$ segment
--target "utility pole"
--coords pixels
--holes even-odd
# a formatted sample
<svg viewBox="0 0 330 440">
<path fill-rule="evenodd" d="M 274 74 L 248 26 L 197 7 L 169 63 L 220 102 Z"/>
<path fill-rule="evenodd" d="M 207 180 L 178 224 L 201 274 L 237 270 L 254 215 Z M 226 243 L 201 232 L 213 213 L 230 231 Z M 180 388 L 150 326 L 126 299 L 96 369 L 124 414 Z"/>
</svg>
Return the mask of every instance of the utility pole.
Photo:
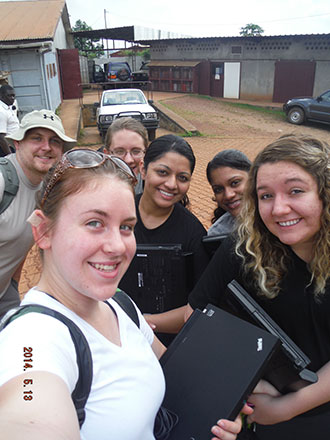
<svg viewBox="0 0 330 440">
<path fill-rule="evenodd" d="M 104 9 L 104 15 L 105 29 L 107 29 L 107 22 L 106 17 L 107 11 L 108 10 Z M 106 45 L 107 57 L 109 58 L 108 40 L 108 38 L 106 38 Z"/>
</svg>

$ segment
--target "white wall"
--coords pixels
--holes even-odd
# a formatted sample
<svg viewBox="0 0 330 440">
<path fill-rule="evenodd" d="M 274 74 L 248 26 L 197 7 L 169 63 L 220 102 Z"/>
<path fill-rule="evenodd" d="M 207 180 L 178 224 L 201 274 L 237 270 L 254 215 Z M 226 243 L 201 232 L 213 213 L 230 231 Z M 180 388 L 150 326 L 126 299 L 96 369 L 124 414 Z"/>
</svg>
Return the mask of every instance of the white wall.
<svg viewBox="0 0 330 440">
<path fill-rule="evenodd" d="M 66 38 L 66 34 L 62 19 L 61 17 L 60 19 L 57 26 L 54 37 L 54 42 L 53 44 L 54 50 L 59 49 L 65 49 L 69 48 L 67 42 Z"/>
</svg>

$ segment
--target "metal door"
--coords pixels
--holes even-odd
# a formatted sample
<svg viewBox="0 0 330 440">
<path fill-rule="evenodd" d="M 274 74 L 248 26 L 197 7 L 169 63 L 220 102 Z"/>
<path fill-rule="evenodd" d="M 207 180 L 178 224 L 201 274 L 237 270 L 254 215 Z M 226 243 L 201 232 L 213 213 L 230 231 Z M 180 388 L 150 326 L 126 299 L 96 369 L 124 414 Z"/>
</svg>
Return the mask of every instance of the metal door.
<svg viewBox="0 0 330 440">
<path fill-rule="evenodd" d="M 312 96 L 313 92 L 315 72 L 315 61 L 288 61 L 280 60 L 275 63 L 275 74 L 274 83 L 273 102 L 285 102 L 290 98 L 306 96 Z"/>
<path fill-rule="evenodd" d="M 222 62 L 212 62 L 211 65 L 211 70 L 210 75 L 211 73 L 210 86 L 210 95 L 216 97 L 223 97 L 224 81 L 224 63 Z"/>
<path fill-rule="evenodd" d="M 224 98 L 239 99 L 240 91 L 240 62 L 226 62 L 224 65 L 224 95 L 223 93 Z"/>
<path fill-rule="evenodd" d="M 62 50 L 58 50 L 58 54 L 60 69 L 60 76 L 61 80 L 62 92 L 63 99 L 74 99 L 81 98 L 82 96 L 81 78 L 78 49 L 64 49 Z"/>
</svg>

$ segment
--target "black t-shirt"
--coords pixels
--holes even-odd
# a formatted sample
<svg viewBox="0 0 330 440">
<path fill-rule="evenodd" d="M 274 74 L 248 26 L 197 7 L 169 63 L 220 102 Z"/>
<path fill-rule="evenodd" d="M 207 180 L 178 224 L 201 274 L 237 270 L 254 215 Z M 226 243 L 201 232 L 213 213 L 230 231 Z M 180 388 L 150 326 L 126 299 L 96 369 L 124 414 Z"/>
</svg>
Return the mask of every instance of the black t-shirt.
<svg viewBox="0 0 330 440">
<path fill-rule="evenodd" d="M 136 196 L 137 222 L 135 229 L 135 235 L 137 244 L 174 244 L 181 243 L 183 252 L 193 252 L 193 267 L 194 285 L 200 277 L 209 262 L 209 258 L 202 243 L 202 237 L 206 234 L 206 230 L 196 216 L 192 213 L 180 203 L 176 203 L 170 216 L 163 224 L 156 228 L 152 229 L 147 229 L 142 222 L 139 211 L 138 205 L 142 195 Z"/>
<path fill-rule="evenodd" d="M 189 296 L 188 301 L 192 308 L 202 309 L 209 303 L 220 306 L 227 284 L 234 279 L 238 281 L 302 350 L 311 360 L 310 369 L 316 371 L 330 360 L 330 286 L 328 282 L 325 294 L 321 295 L 316 300 L 313 291 L 313 286 L 309 285 L 311 276 L 306 263 L 290 250 L 287 272 L 281 283 L 281 290 L 278 296 L 273 299 L 258 295 L 250 277 L 242 272 L 242 259 L 234 253 L 234 239 L 229 237 L 222 244 L 211 260 L 203 275 L 195 286 Z"/>
<path fill-rule="evenodd" d="M 138 206 L 141 196 L 136 196 L 137 223 L 135 227 L 135 235 L 137 244 L 182 244 L 182 252 L 192 253 L 192 261 L 189 259 L 189 268 L 191 262 L 193 267 L 189 271 L 189 284 L 185 284 L 185 289 L 180 288 L 180 292 L 175 291 L 180 287 L 176 287 L 170 293 L 175 306 L 169 307 L 164 306 L 162 311 L 166 311 L 170 308 L 182 306 L 187 303 L 189 291 L 195 284 L 202 274 L 209 261 L 209 257 L 205 250 L 201 240 L 206 233 L 205 229 L 198 219 L 187 209 L 180 203 L 175 204 L 174 208 L 170 216 L 163 224 L 156 228 L 152 229 L 147 229 L 142 222 L 139 212 Z M 137 275 L 133 265 L 131 265 L 120 282 L 119 287 L 129 294 L 138 305 L 143 313 L 159 313 L 154 307 L 155 302 L 141 300 L 141 293 L 137 281 Z M 158 332 L 158 336 L 165 345 L 169 345 L 175 335 L 165 335 Z M 159 288 L 164 289 L 161 279 L 159 279 Z M 147 302 L 149 304 L 145 310 L 143 305 Z M 149 293 L 153 295 L 153 290 Z M 154 297 L 158 294 L 155 292 Z"/>
<path fill-rule="evenodd" d="M 192 252 L 192 278 L 191 286 L 195 285 L 209 262 L 209 258 L 205 250 L 201 240 L 206 233 L 205 229 L 199 220 L 187 209 L 180 203 L 175 204 L 173 211 L 167 220 L 157 228 L 151 229 L 146 228 L 143 223 L 140 216 L 138 206 L 141 196 L 140 194 L 136 199 L 137 218 L 138 220 L 134 231 L 137 244 L 182 244 L 182 252 Z M 127 290 L 128 284 L 132 288 L 132 283 L 127 284 L 129 279 L 137 276 L 128 269 L 120 284 L 120 288 L 127 291 L 134 299 L 133 292 Z M 186 304 L 188 298 L 186 297 L 182 305 Z"/>
</svg>

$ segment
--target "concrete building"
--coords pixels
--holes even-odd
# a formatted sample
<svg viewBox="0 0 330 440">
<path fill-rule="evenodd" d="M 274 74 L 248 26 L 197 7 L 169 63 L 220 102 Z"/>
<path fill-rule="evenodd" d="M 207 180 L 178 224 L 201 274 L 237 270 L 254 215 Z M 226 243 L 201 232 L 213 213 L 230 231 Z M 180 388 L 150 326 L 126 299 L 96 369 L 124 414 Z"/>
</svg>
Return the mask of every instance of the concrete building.
<svg viewBox="0 0 330 440">
<path fill-rule="evenodd" d="M 276 102 L 283 102 L 294 96 L 315 96 L 330 88 L 330 34 L 319 34 L 317 35 L 298 35 L 247 37 L 182 38 L 178 39 L 142 39 L 136 42 L 149 45 L 151 54 L 150 77 L 153 86 L 153 90 L 195 93 L 228 98 L 265 100 Z"/>
<path fill-rule="evenodd" d="M 45 108 L 55 110 L 60 104 L 64 98 L 74 98 L 79 96 L 79 84 L 81 83 L 79 65 L 78 51 L 74 48 L 67 8 L 64 0 L 39 0 L 35 1 L 20 1 L 0 2 L 0 71 L 6 71 L 9 84 L 13 86 L 15 90 L 20 111 L 24 113 L 37 109 Z"/>
</svg>

